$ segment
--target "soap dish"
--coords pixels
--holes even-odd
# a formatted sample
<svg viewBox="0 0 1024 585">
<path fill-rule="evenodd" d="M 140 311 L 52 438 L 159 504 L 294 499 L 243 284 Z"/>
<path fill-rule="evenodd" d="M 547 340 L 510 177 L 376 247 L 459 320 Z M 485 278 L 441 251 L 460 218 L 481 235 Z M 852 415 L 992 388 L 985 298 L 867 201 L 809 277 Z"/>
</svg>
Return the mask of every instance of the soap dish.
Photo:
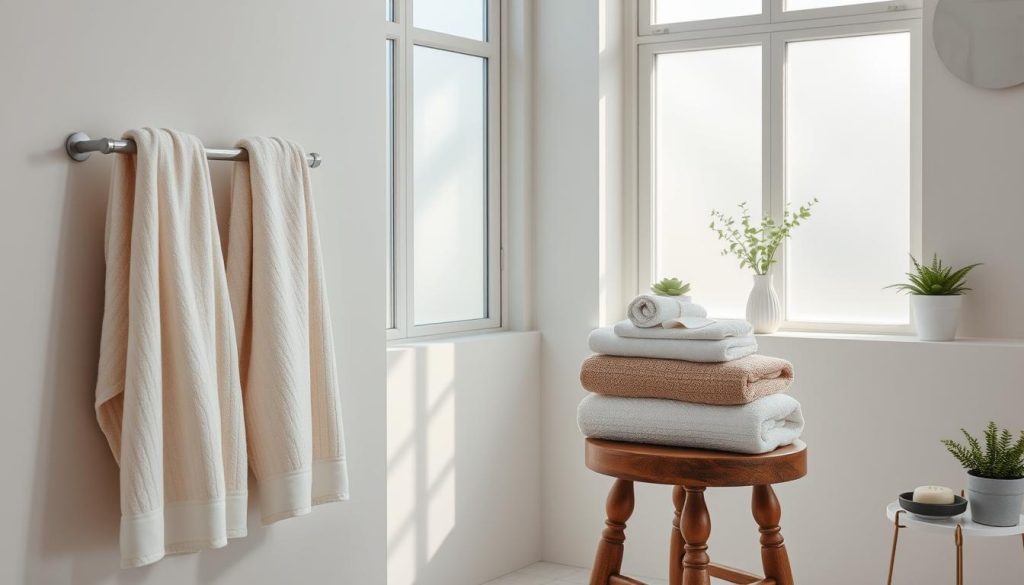
<svg viewBox="0 0 1024 585">
<path fill-rule="evenodd" d="M 908 512 L 921 516 L 940 517 L 951 517 L 959 515 L 966 511 L 968 503 L 966 499 L 960 496 L 954 496 L 954 503 L 950 504 L 934 504 L 915 502 L 913 500 L 913 492 L 904 492 L 899 497 L 899 502 L 901 507 Z"/>
</svg>

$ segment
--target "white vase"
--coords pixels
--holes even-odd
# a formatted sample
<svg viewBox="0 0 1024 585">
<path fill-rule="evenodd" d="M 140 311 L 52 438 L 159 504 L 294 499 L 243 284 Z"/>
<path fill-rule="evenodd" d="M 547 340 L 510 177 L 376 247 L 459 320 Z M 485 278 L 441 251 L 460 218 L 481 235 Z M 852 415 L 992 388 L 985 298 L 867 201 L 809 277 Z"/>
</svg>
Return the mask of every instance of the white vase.
<svg viewBox="0 0 1024 585">
<path fill-rule="evenodd" d="M 773 286 L 773 274 L 761 275 L 753 275 L 754 286 L 749 295 L 746 307 L 746 319 L 752 324 L 754 333 L 773 333 L 778 330 L 782 320 L 782 309 L 777 295 Z"/>
<path fill-rule="evenodd" d="M 914 324 L 918 337 L 924 341 L 951 341 L 955 338 L 962 302 L 962 295 L 915 295 L 910 296 Z"/>
</svg>

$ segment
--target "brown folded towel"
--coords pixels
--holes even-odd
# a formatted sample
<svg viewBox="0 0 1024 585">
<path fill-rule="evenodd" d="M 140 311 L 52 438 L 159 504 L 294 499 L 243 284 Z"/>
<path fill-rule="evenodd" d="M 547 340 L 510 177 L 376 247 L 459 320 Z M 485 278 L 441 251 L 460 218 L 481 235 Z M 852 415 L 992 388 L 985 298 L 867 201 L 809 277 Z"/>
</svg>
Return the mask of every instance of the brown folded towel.
<svg viewBox="0 0 1024 585">
<path fill-rule="evenodd" d="M 759 355 L 751 355 L 734 361 L 719 363 L 700 363 L 677 360 L 593 355 L 583 363 L 580 378 L 583 388 L 595 393 L 625 397 L 667 399 L 711 405 L 736 405 L 749 403 L 761 397 L 783 391 L 791 384 L 793 377 L 792 363 L 782 359 Z"/>
</svg>

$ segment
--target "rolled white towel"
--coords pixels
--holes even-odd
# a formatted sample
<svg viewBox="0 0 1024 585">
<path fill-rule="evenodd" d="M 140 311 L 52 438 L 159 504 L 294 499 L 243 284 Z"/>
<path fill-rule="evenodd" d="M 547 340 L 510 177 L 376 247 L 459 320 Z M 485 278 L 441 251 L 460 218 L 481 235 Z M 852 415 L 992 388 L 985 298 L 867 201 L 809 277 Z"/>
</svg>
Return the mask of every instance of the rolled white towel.
<svg viewBox="0 0 1024 585">
<path fill-rule="evenodd" d="M 774 394 L 740 406 L 713 406 L 661 399 L 631 398 L 592 394 L 583 399 L 578 408 L 578 427 L 587 437 L 630 442 L 716 450 L 752 454 L 766 453 L 790 444 L 801 435 L 804 425 L 800 404 L 791 396 L 784 394 Z"/>
<path fill-rule="evenodd" d="M 685 302 L 677 297 L 646 294 L 641 294 L 630 303 L 627 310 L 627 316 L 632 323 L 638 327 L 656 327 L 669 320 L 685 317 L 705 318 L 707 313 L 704 307 L 690 302 Z"/>
<path fill-rule="evenodd" d="M 720 340 L 730 337 L 746 337 L 752 335 L 752 325 L 745 320 L 733 319 L 716 320 L 705 326 L 697 328 L 669 328 L 668 326 L 678 320 L 667 321 L 660 327 L 638 327 L 628 320 L 624 320 L 615 324 L 613 328 L 615 334 L 620 337 L 650 339 L 705 340 Z"/>
<path fill-rule="evenodd" d="M 621 337 L 615 334 L 613 328 L 607 327 L 593 330 L 589 337 L 589 347 L 594 353 L 631 357 L 640 357 L 683 360 L 697 362 L 723 362 L 735 360 L 757 352 L 758 347 L 756 340 L 752 335 L 728 337 L 718 340 L 684 339 L 652 339 Z"/>
</svg>

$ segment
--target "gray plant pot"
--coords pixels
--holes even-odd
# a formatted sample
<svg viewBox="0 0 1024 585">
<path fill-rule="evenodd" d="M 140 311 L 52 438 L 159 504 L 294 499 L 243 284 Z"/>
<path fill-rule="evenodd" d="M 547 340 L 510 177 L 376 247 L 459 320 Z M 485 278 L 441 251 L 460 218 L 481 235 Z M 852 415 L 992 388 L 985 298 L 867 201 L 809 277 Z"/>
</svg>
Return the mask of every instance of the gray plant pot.
<svg viewBox="0 0 1024 585">
<path fill-rule="evenodd" d="M 992 479 L 980 477 L 968 472 L 968 499 L 970 503 L 971 517 L 975 522 L 989 526 L 1006 527 L 1016 526 L 1020 523 L 1021 510 L 1024 503 L 1024 479 Z"/>
</svg>

